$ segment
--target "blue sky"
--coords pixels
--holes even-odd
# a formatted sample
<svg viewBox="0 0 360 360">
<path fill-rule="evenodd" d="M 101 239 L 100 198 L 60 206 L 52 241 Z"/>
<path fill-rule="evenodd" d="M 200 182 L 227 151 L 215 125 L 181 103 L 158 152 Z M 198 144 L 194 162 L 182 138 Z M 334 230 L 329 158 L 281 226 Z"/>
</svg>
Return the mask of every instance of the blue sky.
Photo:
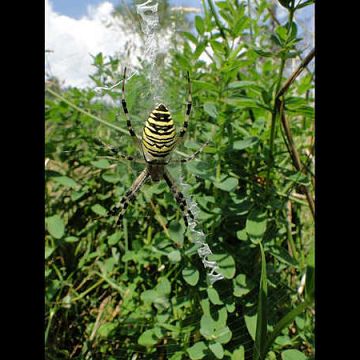
<svg viewBox="0 0 360 360">
<path fill-rule="evenodd" d="M 53 10 L 60 14 L 66 15 L 77 19 L 87 14 L 86 13 L 87 6 L 91 5 L 96 6 L 105 1 L 103 0 L 50 0 Z M 170 0 L 170 4 L 178 6 L 182 5 L 183 6 L 190 6 L 199 7 L 200 3 L 200 0 Z M 122 2 L 122 0 L 106 0 L 109 2 L 115 5 L 115 6 Z M 125 1 L 129 3 L 129 0 Z"/>
</svg>

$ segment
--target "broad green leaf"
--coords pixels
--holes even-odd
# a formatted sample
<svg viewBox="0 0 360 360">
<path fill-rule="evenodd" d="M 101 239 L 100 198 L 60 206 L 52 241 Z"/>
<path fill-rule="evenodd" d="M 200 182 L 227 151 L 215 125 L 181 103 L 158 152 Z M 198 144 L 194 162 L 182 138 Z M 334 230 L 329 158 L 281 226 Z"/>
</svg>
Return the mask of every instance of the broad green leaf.
<svg viewBox="0 0 360 360">
<path fill-rule="evenodd" d="M 71 200 L 75 202 L 76 201 L 83 197 L 87 192 L 88 191 L 73 191 L 71 194 Z"/>
<path fill-rule="evenodd" d="M 105 159 L 99 159 L 101 160 L 96 160 L 91 162 L 91 164 L 95 167 L 99 168 L 100 169 L 107 169 L 110 165 L 109 161 Z"/>
<path fill-rule="evenodd" d="M 248 81 L 242 80 L 244 81 L 234 81 L 230 83 L 229 82 L 228 88 L 231 89 L 237 89 L 250 88 L 263 89 L 254 81 Z"/>
<path fill-rule="evenodd" d="M 198 43 L 197 39 L 192 33 L 188 32 L 182 32 L 182 35 L 189 40 L 194 44 L 196 45 Z"/>
<path fill-rule="evenodd" d="M 63 221 L 59 215 L 56 215 L 49 217 L 46 219 L 47 229 L 48 231 L 54 238 L 59 239 L 64 235 L 65 230 L 65 226 Z"/>
<path fill-rule="evenodd" d="M 199 341 L 201 342 L 198 342 L 191 347 L 187 349 L 187 351 L 190 357 L 190 359 L 195 360 L 204 358 L 204 357 L 206 354 L 206 350 L 208 350 L 208 348 L 206 345 L 203 341 Z"/>
<path fill-rule="evenodd" d="M 150 329 L 143 332 L 138 339 L 138 344 L 146 347 L 155 345 L 159 340 L 154 329 Z"/>
<path fill-rule="evenodd" d="M 255 341 L 256 332 L 257 314 L 250 316 L 249 315 L 245 315 L 244 318 L 246 326 L 247 329 L 252 339 Z"/>
<path fill-rule="evenodd" d="M 204 51 L 207 45 L 207 41 L 203 41 L 199 43 L 196 48 L 194 52 L 193 51 L 193 55 L 194 59 L 198 59 Z"/>
<path fill-rule="evenodd" d="M 222 328 L 217 330 L 216 331 L 214 335 L 216 341 L 222 344 L 226 344 L 227 343 L 231 340 L 232 336 L 232 333 L 230 329 L 226 326 Z"/>
<path fill-rule="evenodd" d="M 114 323 L 109 322 L 104 324 L 103 324 L 99 327 L 97 331 L 97 335 L 101 337 L 102 338 L 108 338 L 112 331 L 113 332 L 115 328 L 116 330 L 117 325 Z"/>
<path fill-rule="evenodd" d="M 230 192 L 236 189 L 236 188 L 238 184 L 238 180 L 237 178 L 229 177 L 227 179 L 221 182 L 214 182 L 214 186 L 224 191 Z"/>
<path fill-rule="evenodd" d="M 109 236 L 107 241 L 110 246 L 114 245 L 118 243 L 121 237 L 121 233 L 120 231 L 116 231 L 116 232 Z"/>
<path fill-rule="evenodd" d="M 207 290 L 207 293 L 210 300 L 212 304 L 216 305 L 220 305 L 224 304 L 221 300 L 218 293 L 215 288 L 211 287 L 210 286 Z"/>
<path fill-rule="evenodd" d="M 49 258 L 51 255 L 55 250 L 55 248 L 54 247 L 46 246 L 45 249 L 45 259 Z"/>
<path fill-rule="evenodd" d="M 168 228 L 169 233 L 171 240 L 172 240 L 177 244 L 181 246 L 183 245 L 184 239 L 184 229 L 180 223 L 176 221 L 171 221 Z"/>
<path fill-rule="evenodd" d="M 194 286 L 198 283 L 199 277 L 199 272 L 196 268 L 192 267 L 187 267 L 182 270 L 182 275 L 184 279 L 189 285 Z"/>
<path fill-rule="evenodd" d="M 281 354 L 281 359 L 284 360 L 306 360 L 309 358 L 306 356 L 298 350 L 294 349 L 289 349 L 284 351 Z"/>
<path fill-rule="evenodd" d="M 211 90 L 217 93 L 218 93 L 218 89 L 215 85 L 210 82 L 207 82 L 199 80 L 193 80 L 192 83 L 194 90 L 199 90 L 203 89 L 208 91 L 212 91 Z"/>
<path fill-rule="evenodd" d="M 242 241 L 246 241 L 248 239 L 248 235 L 247 234 L 246 229 L 244 229 L 237 231 L 237 233 L 236 234 L 238 239 Z"/>
<path fill-rule="evenodd" d="M 203 35 L 205 30 L 205 27 L 204 22 L 202 18 L 203 17 L 197 16 L 195 16 L 195 25 L 197 32 L 201 35 Z"/>
<path fill-rule="evenodd" d="M 74 189 L 78 189 L 80 186 L 78 183 L 69 177 L 67 176 L 62 176 L 58 177 L 53 177 L 52 179 L 56 182 L 64 186 L 69 187 Z"/>
<path fill-rule="evenodd" d="M 234 106 L 238 108 L 262 108 L 265 106 L 262 106 L 258 100 L 253 98 L 242 96 L 243 97 L 238 96 L 240 97 L 226 98 L 223 101 L 228 104 Z"/>
<path fill-rule="evenodd" d="M 219 271 L 224 277 L 228 279 L 232 279 L 234 277 L 236 269 L 235 268 L 235 263 L 234 259 L 230 254 L 222 253 L 218 253 L 216 254 L 212 254 L 208 256 L 208 260 L 211 261 L 216 261 L 216 262 L 219 267 Z"/>
<path fill-rule="evenodd" d="M 265 232 L 267 223 L 267 211 L 263 209 L 257 208 L 253 208 L 250 212 L 247 218 L 246 223 L 246 231 L 250 238 L 252 240 L 256 242 L 261 241 L 262 238 Z"/>
<path fill-rule="evenodd" d="M 181 260 L 181 254 L 179 250 L 174 250 L 170 252 L 167 255 L 170 261 L 170 262 L 175 263 L 180 262 Z"/>
<path fill-rule="evenodd" d="M 143 302 L 146 303 L 151 303 L 155 301 L 159 296 L 159 293 L 156 291 L 152 289 L 148 290 L 146 290 L 142 292 L 140 297 Z"/>
<path fill-rule="evenodd" d="M 275 339 L 275 343 L 283 347 L 286 346 L 291 346 L 292 344 L 292 342 L 289 336 L 285 335 L 287 336 L 279 336 Z"/>
<path fill-rule="evenodd" d="M 259 139 L 258 137 L 252 136 L 245 139 L 236 141 L 233 144 L 233 149 L 237 150 L 241 150 L 252 146 L 258 143 Z"/>
<path fill-rule="evenodd" d="M 116 183 L 120 181 L 120 176 L 112 172 L 108 171 L 104 173 L 101 176 L 105 182 L 112 183 L 112 184 Z"/>
<path fill-rule="evenodd" d="M 200 320 L 200 333 L 207 339 L 209 339 L 213 334 L 215 330 L 215 323 L 210 314 L 203 314 Z"/>
<path fill-rule="evenodd" d="M 217 342 L 209 344 L 209 347 L 212 352 L 216 357 L 218 359 L 222 359 L 224 356 L 224 350 L 221 344 Z"/>
<path fill-rule="evenodd" d="M 233 281 L 234 286 L 234 290 L 233 292 L 234 296 L 239 297 L 246 295 L 253 287 L 253 285 L 247 283 L 246 275 L 244 274 L 239 274 Z"/>
<path fill-rule="evenodd" d="M 104 207 L 99 204 L 96 204 L 91 207 L 91 210 L 98 215 L 102 216 L 106 216 L 107 215 L 107 211 Z"/>
<path fill-rule="evenodd" d="M 203 105 L 204 111 L 212 117 L 216 119 L 218 116 L 218 112 L 215 104 L 213 103 L 208 102 Z"/>
<path fill-rule="evenodd" d="M 237 348 L 233 353 L 231 357 L 231 360 L 245 360 L 245 350 L 243 345 L 241 345 L 238 350 Z"/>
<path fill-rule="evenodd" d="M 165 295 L 169 295 L 171 291 L 171 284 L 169 280 L 167 278 L 163 277 L 158 280 L 158 283 L 156 287 L 156 291 L 160 294 Z"/>
</svg>

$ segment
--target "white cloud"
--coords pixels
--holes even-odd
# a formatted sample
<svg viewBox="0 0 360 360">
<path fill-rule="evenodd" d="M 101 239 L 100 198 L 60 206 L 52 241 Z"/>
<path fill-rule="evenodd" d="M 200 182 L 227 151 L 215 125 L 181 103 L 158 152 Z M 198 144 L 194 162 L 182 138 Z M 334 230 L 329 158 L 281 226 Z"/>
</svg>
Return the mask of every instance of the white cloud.
<svg viewBox="0 0 360 360">
<path fill-rule="evenodd" d="M 111 3 L 106 1 L 97 6 L 89 6 L 87 10 L 87 15 L 79 19 L 72 18 L 67 16 L 61 15 L 53 11 L 50 0 L 45 0 L 45 48 L 52 51 L 46 55 L 46 70 L 49 74 L 57 77 L 66 86 L 74 86 L 79 87 L 94 86 L 94 83 L 89 78 L 89 74 L 93 73 L 95 69 L 91 64 L 92 60 L 91 55 L 95 55 L 101 51 L 104 55 L 113 55 L 119 52 L 123 52 L 128 49 L 128 42 L 133 43 L 139 43 L 139 39 L 135 35 L 127 33 L 122 30 L 120 26 L 105 26 L 110 23 L 114 23 L 111 14 L 114 8 Z M 136 58 L 136 54 L 132 54 L 132 58 Z"/>
</svg>

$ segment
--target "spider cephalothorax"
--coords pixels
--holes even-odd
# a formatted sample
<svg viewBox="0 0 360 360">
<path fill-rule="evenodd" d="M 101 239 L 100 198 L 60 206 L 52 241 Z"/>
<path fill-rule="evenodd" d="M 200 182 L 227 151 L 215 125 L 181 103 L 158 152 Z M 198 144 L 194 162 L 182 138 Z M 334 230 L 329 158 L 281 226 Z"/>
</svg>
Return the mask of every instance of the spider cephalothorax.
<svg viewBox="0 0 360 360">
<path fill-rule="evenodd" d="M 113 212 L 120 211 L 117 224 L 120 223 L 130 202 L 135 199 L 135 197 L 141 187 L 149 177 L 152 181 L 159 181 L 164 179 L 170 188 L 174 197 L 182 211 L 186 227 L 188 224 L 188 216 L 193 219 L 194 217 L 188 206 L 184 195 L 179 191 L 175 182 L 166 167 L 169 162 L 186 162 L 191 160 L 208 144 L 206 143 L 197 151 L 189 157 L 179 160 L 170 160 L 171 154 L 175 147 L 182 141 L 187 129 L 192 105 L 191 86 L 189 74 L 188 75 L 189 92 L 186 107 L 186 112 L 183 125 L 178 134 L 176 134 L 175 126 L 171 115 L 167 107 L 163 104 L 158 104 L 150 114 L 144 125 L 141 141 L 136 135 L 131 123 L 125 98 L 125 87 L 126 69 L 125 67 L 122 91 L 122 106 L 127 122 L 127 126 L 130 134 L 143 155 L 144 160 L 136 159 L 132 157 L 121 155 L 122 157 L 139 162 L 143 162 L 147 165 L 121 200 L 119 205 L 114 208 Z"/>
</svg>

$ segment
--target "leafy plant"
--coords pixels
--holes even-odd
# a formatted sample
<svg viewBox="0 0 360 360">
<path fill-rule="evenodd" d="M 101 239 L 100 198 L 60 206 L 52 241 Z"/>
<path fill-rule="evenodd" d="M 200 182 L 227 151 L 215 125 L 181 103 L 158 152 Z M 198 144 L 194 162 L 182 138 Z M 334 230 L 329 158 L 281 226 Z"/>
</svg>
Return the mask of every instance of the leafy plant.
<svg viewBox="0 0 360 360">
<path fill-rule="evenodd" d="M 108 212 L 119 200 L 142 168 L 109 154 L 102 142 L 118 147 L 120 152 L 134 156 L 136 150 L 127 133 L 126 122 L 118 108 L 119 94 L 116 90 L 107 92 L 113 104 L 104 104 L 93 89 L 61 88 L 55 78 L 49 80 L 46 89 L 46 244 L 45 251 L 46 273 L 46 350 L 48 359 L 188 359 L 309 359 L 314 357 L 314 259 L 314 202 L 313 170 L 314 114 L 313 75 L 310 65 L 315 52 L 301 50 L 299 32 L 294 14 L 312 1 L 281 2 L 287 9 L 287 20 L 283 23 L 271 21 L 271 2 L 263 0 L 252 2 L 202 0 L 203 15 L 194 16 L 194 28 L 182 32 L 161 71 L 165 99 L 178 126 L 183 122 L 186 94 L 186 71 L 191 73 L 194 109 L 190 120 L 187 141 L 174 158 L 196 149 L 209 138 L 210 142 L 198 159 L 170 170 L 187 184 L 185 191 L 198 205 L 197 217 L 212 251 L 209 261 L 216 261 L 224 279 L 209 287 L 206 272 L 184 226 L 181 214 L 164 182 L 146 185 L 126 214 L 122 228 L 114 227 L 116 220 Z M 149 88 L 146 68 L 127 82 L 127 103 L 136 131 L 140 132 L 145 117 L 154 105 Z M 94 87 L 102 84 L 105 77 L 118 81 L 123 59 L 108 58 L 98 53 L 93 59 L 98 72 L 93 75 Z M 294 58 L 298 61 L 294 70 L 289 67 Z"/>
</svg>

